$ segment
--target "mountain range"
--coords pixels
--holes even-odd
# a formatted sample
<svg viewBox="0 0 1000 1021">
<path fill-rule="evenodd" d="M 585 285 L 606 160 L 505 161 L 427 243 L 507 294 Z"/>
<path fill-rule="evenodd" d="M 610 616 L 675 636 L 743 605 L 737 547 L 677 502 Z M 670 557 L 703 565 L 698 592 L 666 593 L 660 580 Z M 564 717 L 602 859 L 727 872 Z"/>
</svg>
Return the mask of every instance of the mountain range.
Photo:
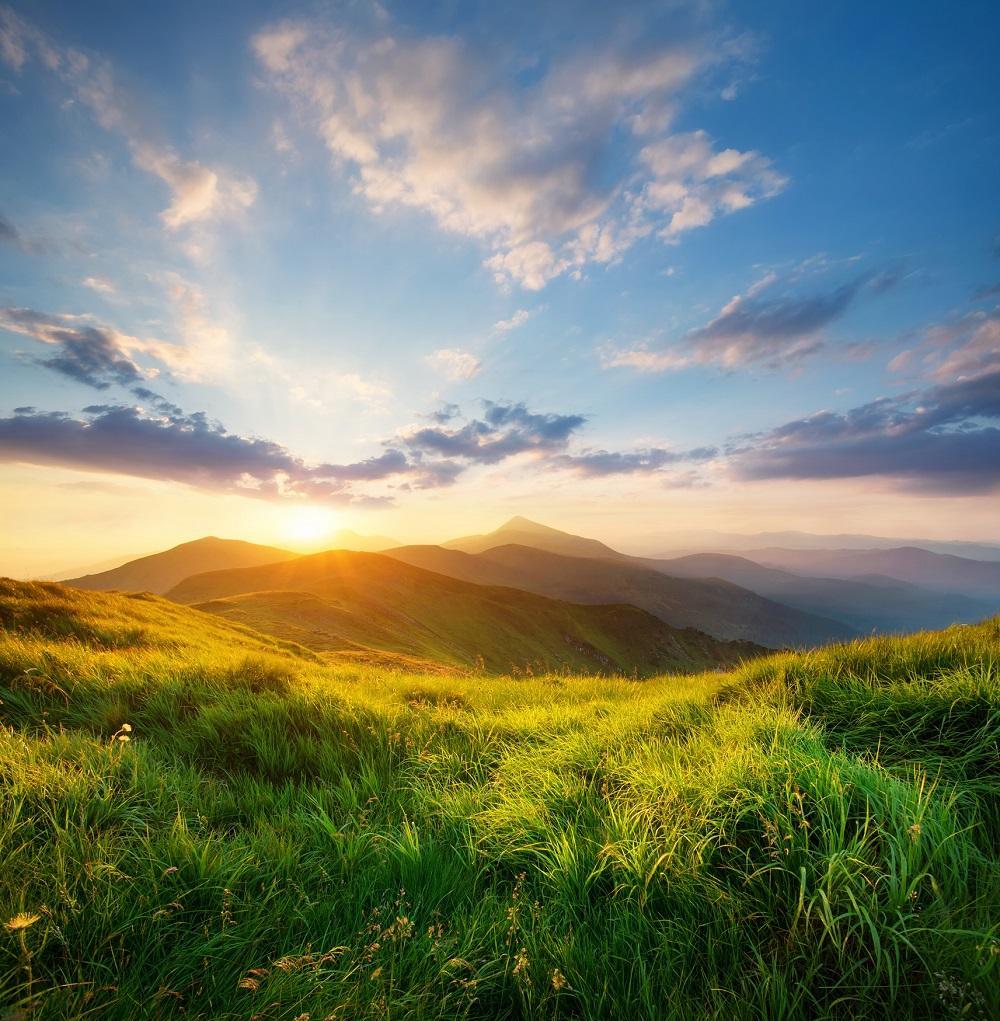
<svg viewBox="0 0 1000 1021">
<path fill-rule="evenodd" d="M 697 630 L 673 628 L 655 616 L 631 605 L 579 605 L 509 588 L 472 584 L 417 568 L 386 556 L 348 551 L 333 551 L 262 566 L 208 572 L 191 576 L 166 593 L 168 598 L 324 652 L 354 652 L 376 649 L 432 661 L 504 671 L 527 669 L 646 674 L 674 670 L 702 670 L 730 664 L 765 651 L 750 642 L 720 642 Z"/>
<path fill-rule="evenodd" d="M 568 669 L 642 674 L 667 669 L 698 669 L 727 664 L 765 648 L 809 647 L 871 631 L 903 632 L 975 621 L 995 613 L 1000 600 L 1000 564 L 910 547 L 857 549 L 797 549 L 772 546 L 738 555 L 709 552 L 659 558 L 630 556 L 596 540 L 515 517 L 494 531 L 431 545 L 396 546 L 390 538 L 343 531 L 334 537 L 339 549 L 306 556 L 275 547 L 209 537 L 66 582 L 78 588 L 152 592 L 329 654 L 410 658 L 456 667 Z"/>
</svg>

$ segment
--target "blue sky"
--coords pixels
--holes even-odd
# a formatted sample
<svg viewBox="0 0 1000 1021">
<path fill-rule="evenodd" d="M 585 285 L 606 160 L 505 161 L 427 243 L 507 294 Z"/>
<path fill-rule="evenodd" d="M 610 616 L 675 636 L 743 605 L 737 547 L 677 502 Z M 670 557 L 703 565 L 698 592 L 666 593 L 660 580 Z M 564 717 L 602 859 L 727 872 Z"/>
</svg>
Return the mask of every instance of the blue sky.
<svg viewBox="0 0 1000 1021">
<path fill-rule="evenodd" d="M 998 539 L 994 509 L 1000 477 L 1000 208 L 996 184 L 1000 153 L 995 5 L 738 3 L 580 4 L 157 4 L 34 2 L 0 8 L 0 121 L 7 144 L 0 170 L 0 465 L 18 557 L 80 544 L 64 519 L 85 502 L 87 522 L 109 522 L 127 544 L 153 541 L 133 524 L 135 507 L 171 507 L 169 529 L 238 532 L 237 514 L 255 536 L 271 536 L 284 508 L 325 507 L 339 522 L 413 538 L 521 512 L 619 536 L 698 524 L 963 534 Z"/>
</svg>

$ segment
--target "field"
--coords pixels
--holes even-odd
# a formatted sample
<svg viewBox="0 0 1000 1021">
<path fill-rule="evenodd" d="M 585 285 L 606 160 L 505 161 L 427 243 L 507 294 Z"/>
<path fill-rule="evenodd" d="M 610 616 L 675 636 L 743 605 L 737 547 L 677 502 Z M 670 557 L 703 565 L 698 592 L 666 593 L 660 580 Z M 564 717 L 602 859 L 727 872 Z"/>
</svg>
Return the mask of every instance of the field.
<svg viewBox="0 0 1000 1021">
<path fill-rule="evenodd" d="M 754 1019 L 997 1017 L 1000 1010 L 1000 622 L 758 659 L 730 672 L 636 680 L 576 676 L 427 675 L 328 660 L 323 655 L 156 597 L 76 592 L 56 586 L 0 582 L 0 1016 L 12 1019 L 136 1018 L 277 1019 L 587 1018 Z"/>
</svg>

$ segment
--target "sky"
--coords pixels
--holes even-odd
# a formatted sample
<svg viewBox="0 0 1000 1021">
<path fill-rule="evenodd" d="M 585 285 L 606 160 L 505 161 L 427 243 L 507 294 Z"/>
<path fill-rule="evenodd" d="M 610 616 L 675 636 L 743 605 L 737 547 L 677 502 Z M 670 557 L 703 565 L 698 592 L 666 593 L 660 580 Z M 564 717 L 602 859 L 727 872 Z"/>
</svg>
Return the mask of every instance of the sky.
<svg viewBox="0 0 1000 1021">
<path fill-rule="evenodd" d="M 799 530 L 1000 540 L 1000 67 L 994 54 L 1000 14 L 996 4 L 736 2 L 593 3 L 77 3 L 37 0 L 0 8 L 0 573 L 40 574 L 214 534 L 309 548 L 340 527 L 422 542 L 490 529 L 516 513 L 623 544 L 676 529 Z"/>
</svg>

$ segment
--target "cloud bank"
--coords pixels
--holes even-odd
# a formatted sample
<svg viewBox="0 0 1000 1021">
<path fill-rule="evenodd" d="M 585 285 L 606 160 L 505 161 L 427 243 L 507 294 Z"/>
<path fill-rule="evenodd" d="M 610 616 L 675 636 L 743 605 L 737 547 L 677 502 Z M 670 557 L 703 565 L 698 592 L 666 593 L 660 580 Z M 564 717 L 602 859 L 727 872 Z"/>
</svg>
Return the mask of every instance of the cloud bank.
<svg viewBox="0 0 1000 1021">
<path fill-rule="evenodd" d="M 654 234 L 666 241 L 779 193 L 787 181 L 761 153 L 717 147 L 704 131 L 671 133 L 670 126 L 678 95 L 721 58 L 719 48 L 697 40 L 654 46 L 639 39 L 576 55 L 526 75 L 453 37 L 414 38 L 385 30 L 371 35 L 319 21 L 291 20 L 268 26 L 253 39 L 253 49 L 271 85 L 289 99 L 299 117 L 321 137 L 336 168 L 375 212 L 407 206 L 428 213 L 443 230 L 480 240 L 492 250 L 484 262 L 502 286 L 515 283 L 534 291 L 563 274 L 580 274 L 588 265 L 612 263 L 641 238 Z"/>
</svg>

